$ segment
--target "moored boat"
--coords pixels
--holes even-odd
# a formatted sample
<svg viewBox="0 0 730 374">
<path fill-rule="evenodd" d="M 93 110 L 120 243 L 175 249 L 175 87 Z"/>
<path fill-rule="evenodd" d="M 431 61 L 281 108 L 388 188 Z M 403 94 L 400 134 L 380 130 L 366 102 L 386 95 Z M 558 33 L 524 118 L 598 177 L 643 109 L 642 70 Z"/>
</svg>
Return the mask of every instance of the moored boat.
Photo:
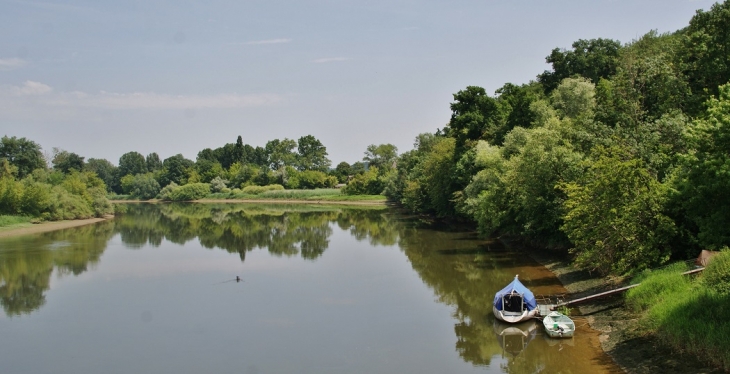
<svg viewBox="0 0 730 374">
<path fill-rule="evenodd" d="M 518 323 L 532 318 L 536 316 L 538 312 L 536 300 L 533 293 L 518 280 L 517 274 L 514 280 L 504 288 L 495 294 L 493 306 L 493 312 L 496 318 L 502 321 L 510 323 Z"/>
<path fill-rule="evenodd" d="M 554 310 L 543 319 L 543 323 L 547 335 L 553 338 L 568 338 L 573 337 L 575 330 L 575 323 L 567 316 Z"/>
</svg>

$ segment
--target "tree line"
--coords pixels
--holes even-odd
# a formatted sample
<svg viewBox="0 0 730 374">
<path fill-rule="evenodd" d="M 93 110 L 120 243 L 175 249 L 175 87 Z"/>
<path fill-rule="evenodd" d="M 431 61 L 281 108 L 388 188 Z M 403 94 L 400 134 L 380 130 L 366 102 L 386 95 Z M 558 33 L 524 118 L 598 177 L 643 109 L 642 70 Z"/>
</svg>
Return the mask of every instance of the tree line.
<svg viewBox="0 0 730 374">
<path fill-rule="evenodd" d="M 369 146 L 363 161 L 353 163 L 341 162 L 333 169 L 325 146 L 312 135 L 303 136 L 296 140 L 286 138 L 271 140 L 263 147 L 244 144 L 240 135 L 236 141 L 214 149 L 207 148 L 199 151 L 195 161 L 178 154 L 162 160 L 155 151 L 145 156 L 135 151 L 123 153 L 116 166 L 108 160 L 92 158 L 88 159 L 76 153 L 54 148 L 51 156 L 45 156 L 37 143 L 25 138 L 10 137 L 6 135 L 0 141 L 0 166 L 4 167 L 0 176 L 0 214 L 22 214 L 47 219 L 80 218 L 89 216 L 88 209 L 77 215 L 40 214 L 52 210 L 45 201 L 66 201 L 50 191 L 56 186 L 61 186 L 68 177 L 85 179 L 94 197 L 86 199 L 90 207 L 97 200 L 106 200 L 106 193 L 115 196 L 124 195 L 143 200 L 158 198 L 166 200 L 183 201 L 199 199 L 215 193 L 231 196 L 242 194 L 255 194 L 274 189 L 302 189 L 331 188 L 355 178 L 355 183 L 344 191 L 351 194 L 381 193 L 382 189 L 378 183 L 370 183 L 367 177 L 392 163 L 398 150 L 390 144 Z M 43 184 L 44 198 L 32 195 L 32 189 L 22 187 Z M 106 201 L 102 209 L 92 208 L 92 215 L 108 214 L 110 204 Z M 30 207 L 31 201 L 40 201 L 41 207 Z"/>
<path fill-rule="evenodd" d="M 570 49 L 554 49 L 545 59 L 553 67 L 525 85 L 506 84 L 490 96 L 482 87 L 470 86 L 453 95 L 450 121 L 439 131 L 417 135 L 413 148 L 397 157 L 397 166 L 379 176 L 384 193 L 413 211 L 476 222 L 482 234 L 519 238 L 533 245 L 571 251 L 579 265 L 605 273 L 626 273 L 664 264 L 670 260 L 695 257 L 699 249 L 720 249 L 730 244 L 730 61 L 730 0 L 696 13 L 686 28 L 670 33 L 651 32 L 627 44 L 608 39 L 577 40 Z"/>
</svg>

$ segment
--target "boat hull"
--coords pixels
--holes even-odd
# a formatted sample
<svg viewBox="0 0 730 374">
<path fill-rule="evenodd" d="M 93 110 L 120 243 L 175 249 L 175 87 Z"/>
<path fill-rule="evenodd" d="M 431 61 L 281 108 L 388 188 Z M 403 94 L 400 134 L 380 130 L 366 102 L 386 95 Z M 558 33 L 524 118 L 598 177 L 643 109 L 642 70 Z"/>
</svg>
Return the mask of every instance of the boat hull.
<svg viewBox="0 0 730 374">
<path fill-rule="evenodd" d="M 572 338 L 575 331 L 575 324 L 570 318 L 562 314 L 556 312 L 552 312 L 542 320 L 547 335 L 552 338 Z"/>
<path fill-rule="evenodd" d="M 502 311 L 493 306 L 493 312 L 496 319 L 509 323 L 518 323 L 526 321 L 536 317 L 538 311 L 537 307 L 531 311 L 526 309 L 522 311 L 522 313 Z"/>
</svg>

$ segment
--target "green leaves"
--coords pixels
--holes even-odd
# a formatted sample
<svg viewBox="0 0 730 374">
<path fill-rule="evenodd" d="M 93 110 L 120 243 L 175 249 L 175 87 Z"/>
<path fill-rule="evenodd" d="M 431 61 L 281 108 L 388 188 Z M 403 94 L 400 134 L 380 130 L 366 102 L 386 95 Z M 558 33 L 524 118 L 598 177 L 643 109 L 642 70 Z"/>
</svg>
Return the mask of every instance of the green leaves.
<svg viewBox="0 0 730 374">
<path fill-rule="evenodd" d="M 640 160 L 627 158 L 623 150 L 615 148 L 606 150 L 591 164 L 585 176 L 576 182 L 562 184 L 561 188 L 566 194 L 564 222 L 561 228 L 575 246 L 572 251 L 576 254 L 576 263 L 605 274 L 612 272 L 621 274 L 658 265 L 667 261 L 671 252 L 669 244 L 676 229 L 673 221 L 662 213 L 668 190 L 651 175 Z"/>
</svg>

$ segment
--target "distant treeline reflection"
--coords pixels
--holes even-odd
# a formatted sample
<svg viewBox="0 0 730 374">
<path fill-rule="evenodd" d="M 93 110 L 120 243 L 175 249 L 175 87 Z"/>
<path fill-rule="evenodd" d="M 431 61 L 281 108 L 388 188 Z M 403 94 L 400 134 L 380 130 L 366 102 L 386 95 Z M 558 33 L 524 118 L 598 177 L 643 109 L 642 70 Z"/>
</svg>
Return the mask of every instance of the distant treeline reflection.
<svg viewBox="0 0 730 374">
<path fill-rule="evenodd" d="M 329 238 L 332 234 L 331 222 L 343 230 L 348 230 L 358 240 L 369 240 L 372 244 L 393 245 L 397 243 L 398 229 L 382 208 L 368 209 L 356 209 L 302 205 L 201 204 L 175 204 L 152 205 L 148 204 L 130 205 L 127 213 L 116 220 L 116 227 L 124 244 L 132 248 L 138 248 L 146 245 L 159 246 L 163 239 L 180 245 L 197 238 L 204 248 L 220 248 L 232 253 L 238 253 L 243 262 L 248 251 L 266 248 L 272 254 L 278 256 L 299 256 L 310 261 L 321 256 L 329 245 Z"/>
<path fill-rule="evenodd" d="M 369 240 L 370 244 L 393 245 L 398 242 L 398 225 L 382 207 L 353 209 L 344 207 L 234 204 L 182 204 L 149 204 L 129 205 L 127 213 L 113 220 L 93 225 L 30 236 L 4 239 L 0 244 L 0 303 L 7 316 L 16 316 L 29 313 L 43 306 L 54 268 L 59 276 L 70 274 L 79 275 L 98 262 L 110 239 L 118 232 L 124 245 L 130 248 L 141 248 L 147 245 L 158 247 L 165 240 L 182 245 L 197 238 L 203 247 L 210 249 L 219 248 L 238 255 L 243 262 L 247 252 L 257 249 L 266 249 L 274 256 L 299 256 L 310 261 L 320 257 L 328 247 L 333 223 L 343 230 L 349 231 L 357 240 Z"/>
</svg>

